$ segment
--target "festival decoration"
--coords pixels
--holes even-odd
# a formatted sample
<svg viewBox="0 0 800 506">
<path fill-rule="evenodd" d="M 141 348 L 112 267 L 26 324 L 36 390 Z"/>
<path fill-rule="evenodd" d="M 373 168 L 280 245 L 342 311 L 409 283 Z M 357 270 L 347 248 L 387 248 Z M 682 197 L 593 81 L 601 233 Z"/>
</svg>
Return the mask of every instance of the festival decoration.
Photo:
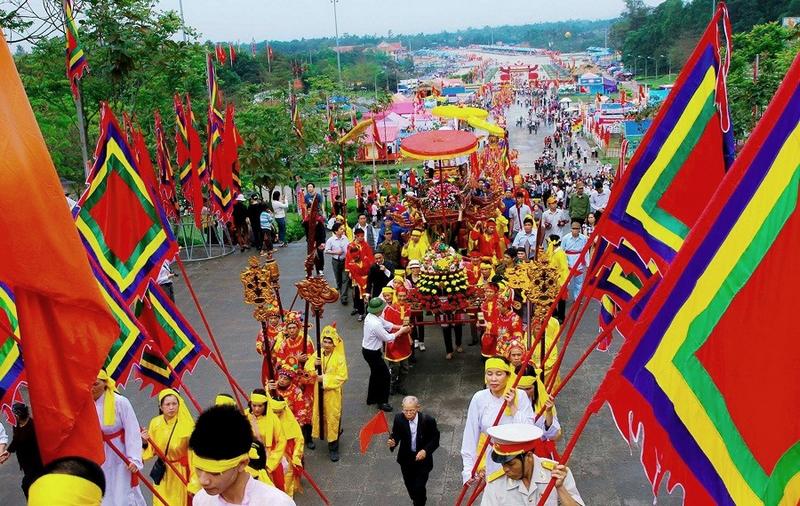
<svg viewBox="0 0 800 506">
<path fill-rule="evenodd" d="M 199 141 L 199 137 L 190 118 L 192 117 L 190 110 L 185 108 L 180 96 L 176 94 L 174 98 L 174 104 L 176 116 L 176 147 L 179 170 L 179 177 L 183 194 L 191 209 L 194 217 L 195 226 L 201 229 L 202 219 L 203 198 L 199 174 L 201 165 L 206 164 L 202 159 L 202 151 Z"/>
<path fill-rule="evenodd" d="M 135 313 L 142 326 L 153 339 L 142 355 L 137 376 L 142 380 L 142 388 L 152 384 L 153 388 L 151 395 L 155 395 L 163 389 L 177 387 L 185 373 L 193 370 L 199 358 L 208 356 L 210 352 L 200 337 L 157 283 L 151 281 L 148 287 L 145 299 L 136 304 Z"/>
<path fill-rule="evenodd" d="M 19 344 L 20 340 L 19 325 L 14 294 L 8 285 L 0 282 L 0 405 L 9 404 L 14 396 L 19 384 L 23 379 L 23 362 Z"/>
<path fill-rule="evenodd" d="M 95 162 L 89 177 L 89 186 L 79 201 L 80 209 L 75 219 L 75 224 L 92 261 L 98 265 L 127 303 L 143 295 L 149 280 L 155 278 L 164 261 L 173 257 L 177 252 L 177 243 L 154 195 L 148 191 L 136 167 L 136 163 L 114 116 L 107 104 L 103 104 L 101 110 L 101 129 L 95 156 Z"/>
<path fill-rule="evenodd" d="M 798 203 L 800 144 L 800 56 L 796 58 L 767 110 L 672 262 L 669 271 L 654 292 L 637 325 L 624 343 L 588 411 L 593 413 L 607 400 L 623 437 L 640 441 L 643 465 L 655 493 L 668 473 L 668 491 L 680 484 L 686 504 L 797 504 L 800 500 L 800 392 L 796 376 L 798 355 L 796 314 L 786 310 L 796 298 L 798 271 L 787 267 L 800 252 L 800 213 Z M 760 430 L 753 422 L 754 409 L 769 419 L 769 431 Z"/>
<path fill-rule="evenodd" d="M 270 252 L 268 262 L 262 266 L 258 257 L 252 256 L 248 261 L 248 268 L 240 274 L 240 279 L 243 285 L 244 302 L 256 306 L 252 316 L 260 323 L 263 337 L 269 336 L 269 318 L 273 316 L 280 316 L 282 312 L 280 308 L 279 291 L 279 269 Z M 261 371 L 265 376 L 262 380 L 276 379 L 270 346 L 264 346 L 264 363 Z"/>
<path fill-rule="evenodd" d="M 66 56 L 66 61 L 67 75 L 71 90 L 74 97 L 78 97 L 78 81 L 88 69 L 88 63 L 82 46 L 78 37 L 77 25 L 75 21 L 73 0 L 64 0 L 63 4 L 65 16 Z"/>
<path fill-rule="evenodd" d="M 162 206 L 167 216 L 171 220 L 176 221 L 179 217 L 179 212 L 176 197 L 175 179 L 161 119 L 160 113 L 155 111 L 154 116 L 158 171 L 159 175 L 158 180 L 158 194 L 160 198 Z"/>
<path fill-rule="evenodd" d="M 474 286 L 468 283 L 467 276 L 462 256 L 445 243 L 436 241 L 428 250 L 423 257 L 421 264 L 420 279 L 416 288 L 409 292 L 409 300 L 414 307 L 428 311 L 439 312 L 462 310 L 472 305 L 475 294 Z"/>
</svg>

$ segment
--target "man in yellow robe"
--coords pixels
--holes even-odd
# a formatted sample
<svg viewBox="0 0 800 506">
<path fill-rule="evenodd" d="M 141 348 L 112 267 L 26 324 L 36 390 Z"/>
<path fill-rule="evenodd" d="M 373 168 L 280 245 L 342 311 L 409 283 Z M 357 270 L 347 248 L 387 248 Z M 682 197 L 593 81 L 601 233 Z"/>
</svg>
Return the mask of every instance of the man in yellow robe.
<svg viewBox="0 0 800 506">
<path fill-rule="evenodd" d="M 303 466 L 304 440 L 300 425 L 290 409 L 287 409 L 287 404 L 285 400 L 281 398 L 274 398 L 269 401 L 269 408 L 279 420 L 283 433 L 286 439 L 286 446 L 282 461 L 285 474 L 285 491 L 288 495 L 293 496 L 295 492 L 299 490 L 300 478 L 300 471 Z"/>
<path fill-rule="evenodd" d="M 317 380 L 324 396 L 323 402 L 324 432 L 320 435 L 318 408 L 318 402 L 314 402 L 313 427 L 313 437 L 324 438 L 328 441 L 330 460 L 336 463 L 339 459 L 339 438 L 341 422 L 343 391 L 343 385 L 348 379 L 348 369 L 345 354 L 344 343 L 334 326 L 328 325 L 322 329 L 322 355 L 316 359 L 322 371 Z"/>
<path fill-rule="evenodd" d="M 405 259 L 408 262 L 415 260 L 421 261 L 429 246 L 429 242 L 426 234 L 422 230 L 416 229 L 411 232 L 409 242 L 403 246 L 401 253 L 401 257 Z"/>
</svg>

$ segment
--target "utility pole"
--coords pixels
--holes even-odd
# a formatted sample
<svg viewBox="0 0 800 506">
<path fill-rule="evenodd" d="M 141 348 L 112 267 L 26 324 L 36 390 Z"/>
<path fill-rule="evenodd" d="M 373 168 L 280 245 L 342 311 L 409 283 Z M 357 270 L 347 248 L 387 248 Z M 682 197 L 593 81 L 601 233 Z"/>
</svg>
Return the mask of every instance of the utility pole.
<svg viewBox="0 0 800 506">
<path fill-rule="evenodd" d="M 184 15 L 183 4 L 182 0 L 179 0 L 179 8 L 182 25 L 181 26 L 182 37 L 184 42 L 187 42 L 187 38 L 185 30 L 185 22 Z"/>
<path fill-rule="evenodd" d="M 335 28 L 335 38 L 336 44 L 337 62 L 337 66 L 339 82 L 341 83 L 342 79 L 341 63 L 339 43 L 338 24 L 337 11 L 336 6 L 339 0 L 331 0 L 333 5 Z"/>
</svg>

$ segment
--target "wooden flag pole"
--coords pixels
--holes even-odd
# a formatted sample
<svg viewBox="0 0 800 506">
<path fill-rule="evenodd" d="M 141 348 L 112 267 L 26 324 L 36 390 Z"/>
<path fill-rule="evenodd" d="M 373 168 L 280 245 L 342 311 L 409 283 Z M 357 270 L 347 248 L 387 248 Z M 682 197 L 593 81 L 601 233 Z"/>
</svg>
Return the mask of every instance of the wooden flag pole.
<svg viewBox="0 0 800 506">
<path fill-rule="evenodd" d="M 162 502 L 162 504 L 168 505 L 169 504 L 159 493 L 155 487 L 144 475 L 138 468 L 133 474 L 138 477 L 141 482 L 151 491 L 154 496 Z M 132 463 L 125 454 L 110 441 L 104 439 L 104 441 L 123 462 L 127 467 Z"/>
<path fill-rule="evenodd" d="M 79 137 L 81 145 L 81 152 L 85 176 L 87 182 L 89 178 L 90 168 L 89 162 L 86 125 L 83 108 L 82 99 L 82 87 L 79 78 L 76 82 L 78 92 L 74 97 L 74 101 L 76 108 L 76 114 L 78 125 Z"/>
</svg>

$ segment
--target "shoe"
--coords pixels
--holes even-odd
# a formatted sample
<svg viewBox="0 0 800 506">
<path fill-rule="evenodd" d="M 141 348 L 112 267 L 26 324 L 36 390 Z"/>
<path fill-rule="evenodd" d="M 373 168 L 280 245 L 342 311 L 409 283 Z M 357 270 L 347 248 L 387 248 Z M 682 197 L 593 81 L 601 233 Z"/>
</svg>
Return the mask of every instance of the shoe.
<svg viewBox="0 0 800 506">
<path fill-rule="evenodd" d="M 358 319 L 359 322 L 363 322 L 365 318 L 365 315 L 360 315 L 359 314 Z"/>
<path fill-rule="evenodd" d="M 289 243 L 285 242 L 281 244 L 281 247 L 286 247 L 289 245 L 287 244 Z"/>
<path fill-rule="evenodd" d="M 418 340 L 414 340 L 413 345 L 414 349 L 418 349 L 420 344 Z"/>
<path fill-rule="evenodd" d="M 463 348 L 459 346 L 459 347 L 456 348 L 456 352 L 461 353 L 465 352 L 464 351 Z"/>
<path fill-rule="evenodd" d="M 347 306 L 348 304 L 348 300 L 346 299 L 344 299 L 340 301 L 342 305 Z"/>
<path fill-rule="evenodd" d="M 426 349 L 425 344 L 422 342 L 420 342 L 419 345 L 419 350 L 424 352 Z"/>
<path fill-rule="evenodd" d="M 358 310 L 357 309 L 353 309 L 350 314 L 353 315 L 354 315 L 358 314 Z"/>
<path fill-rule="evenodd" d="M 384 403 L 380 405 L 379 404 L 379 409 L 385 412 L 391 412 L 393 411 L 393 407 L 389 404 L 388 403 Z"/>
<path fill-rule="evenodd" d="M 339 452 L 336 450 L 331 450 L 330 453 L 330 460 L 333 462 L 338 462 L 340 457 L 339 456 Z"/>
<path fill-rule="evenodd" d="M 308 439 L 306 442 L 306 448 L 312 450 L 313 450 L 317 447 L 316 446 L 314 442 L 313 439 Z"/>
<path fill-rule="evenodd" d="M 447 353 L 446 356 L 446 360 L 451 360 L 453 356 L 453 354 L 451 353 Z"/>
</svg>

